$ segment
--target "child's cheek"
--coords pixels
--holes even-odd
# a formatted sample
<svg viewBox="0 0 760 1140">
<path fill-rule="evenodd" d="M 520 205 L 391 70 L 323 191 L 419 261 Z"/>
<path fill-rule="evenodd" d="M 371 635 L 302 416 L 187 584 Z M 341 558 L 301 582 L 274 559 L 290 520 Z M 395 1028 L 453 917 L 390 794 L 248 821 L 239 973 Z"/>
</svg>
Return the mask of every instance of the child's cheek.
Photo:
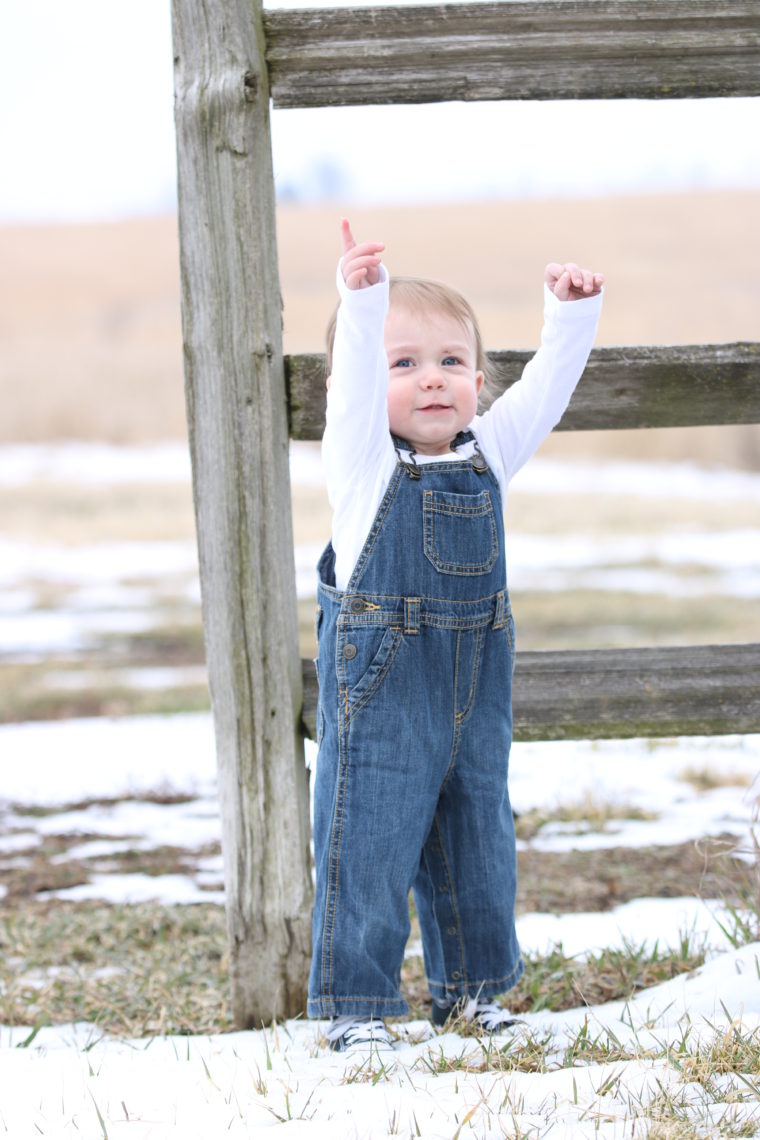
<svg viewBox="0 0 760 1140">
<path fill-rule="evenodd" d="M 403 390 L 404 386 L 402 382 L 395 381 L 391 380 L 389 387 L 387 400 L 389 423 L 391 430 L 395 431 L 396 427 L 404 422 L 407 409 L 408 401 Z"/>
</svg>

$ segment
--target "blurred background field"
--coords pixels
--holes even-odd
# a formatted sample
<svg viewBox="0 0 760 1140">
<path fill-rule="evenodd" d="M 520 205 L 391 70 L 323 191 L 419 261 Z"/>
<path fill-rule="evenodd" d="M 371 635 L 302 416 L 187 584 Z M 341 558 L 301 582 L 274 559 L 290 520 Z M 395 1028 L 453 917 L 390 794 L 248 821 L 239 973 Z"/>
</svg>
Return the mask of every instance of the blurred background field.
<svg viewBox="0 0 760 1140">
<path fill-rule="evenodd" d="M 530 348 L 536 346 L 541 326 L 541 280 L 545 261 L 572 259 L 605 270 L 609 281 L 598 345 L 713 343 L 760 338 L 760 280 L 758 276 L 760 190 L 728 190 L 555 200 L 504 201 L 350 208 L 355 231 L 383 239 L 390 272 L 419 274 L 448 281 L 463 291 L 478 312 L 489 348 Z M 169 215 L 108 224 L 0 226 L 0 400 L 0 441 L 106 440 L 118 444 L 185 438 L 176 216 Z M 286 352 L 321 351 L 325 325 L 335 303 L 334 272 L 339 247 L 338 220 L 346 205 L 302 202 L 278 206 L 278 234 Z M 652 432 L 604 441 L 613 455 L 685 457 L 760 466 L 758 432 L 687 434 L 680 440 Z M 586 436 L 562 446 L 587 455 L 603 441 Z"/>
<path fill-rule="evenodd" d="M 169 215 L 117 223 L 0 227 L 0 400 L 0 721 L 207 707 L 193 518 L 184 416 L 176 218 Z M 666 431 L 554 434 L 515 482 L 507 504 L 511 590 L 521 648 L 595 647 L 760 640 L 760 426 Z M 467 294 L 480 314 L 489 348 L 532 348 L 540 333 L 542 268 L 547 259 L 574 259 L 607 273 L 608 287 L 598 344 L 760 341 L 760 282 L 756 271 L 758 192 L 728 190 L 580 199 L 363 207 L 350 211 L 355 232 L 385 240 L 389 269 L 445 278 Z M 339 206 L 286 203 L 277 212 L 286 351 L 318 351 L 333 301 Z M 312 654 L 313 566 L 331 527 L 315 444 L 295 444 L 291 461 L 302 655 Z"/>
</svg>

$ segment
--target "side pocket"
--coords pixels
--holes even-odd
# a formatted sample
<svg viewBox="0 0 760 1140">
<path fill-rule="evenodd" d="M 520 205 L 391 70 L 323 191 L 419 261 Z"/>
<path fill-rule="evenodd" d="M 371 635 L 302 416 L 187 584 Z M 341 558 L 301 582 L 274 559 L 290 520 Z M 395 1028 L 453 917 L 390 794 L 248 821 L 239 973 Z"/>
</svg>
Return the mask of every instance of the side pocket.
<svg viewBox="0 0 760 1140">
<path fill-rule="evenodd" d="M 345 706 L 346 722 L 357 712 L 364 707 L 378 690 L 389 672 L 403 639 L 403 630 L 399 627 L 369 627 L 345 629 L 338 636 L 338 665 L 341 689 L 345 695 Z"/>
</svg>

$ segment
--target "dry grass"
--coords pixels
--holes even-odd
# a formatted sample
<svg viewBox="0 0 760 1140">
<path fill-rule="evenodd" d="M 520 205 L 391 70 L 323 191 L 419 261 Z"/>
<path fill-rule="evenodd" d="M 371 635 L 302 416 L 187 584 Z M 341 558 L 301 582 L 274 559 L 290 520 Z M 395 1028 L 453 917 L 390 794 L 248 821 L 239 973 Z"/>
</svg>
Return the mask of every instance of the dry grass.
<svg viewBox="0 0 760 1140">
<path fill-rule="evenodd" d="M 0 1023 L 37 1025 L 75 1020 L 91 1020 L 104 1031 L 132 1036 L 160 1032 L 220 1032 L 230 1027 L 224 910 L 218 905 L 171 906 L 158 904 L 117 905 L 39 900 L 39 894 L 89 882 L 92 873 L 194 874 L 200 860 L 219 855 L 216 843 L 191 850 L 165 844 L 147 850 L 138 838 L 109 854 L 81 850 L 88 840 L 109 838 L 102 833 L 57 834 L 53 825 L 56 813 L 95 806 L 88 803 L 46 809 L 46 829 L 0 865 L 0 885 L 6 893 L 0 907 Z M 723 896 L 734 910 L 728 935 L 738 946 L 757 938 L 757 867 L 736 868 L 727 840 L 723 843 L 552 854 L 533 851 L 519 854 L 517 913 L 537 910 L 560 912 L 604 910 L 634 897 Z M 525 974 L 509 995 L 510 1009 L 517 1013 L 546 1009 L 559 1010 L 631 997 L 634 993 L 697 967 L 704 959 L 704 946 L 685 931 L 675 948 L 630 945 L 580 958 L 569 957 L 559 945 L 545 955 L 527 955 Z M 414 1019 L 429 1017 L 430 1001 L 421 957 L 411 956 L 403 962 L 402 985 Z M 16 804 L 14 820 L 19 841 L 29 831 L 31 810 Z M 420 938 L 413 902 L 410 907 L 413 942 Z"/>
<path fill-rule="evenodd" d="M 760 602 L 750 598 L 739 607 L 731 596 L 705 594 L 677 597 L 620 590 L 569 590 L 549 592 L 511 591 L 511 598 L 517 624 L 517 650 L 616 648 L 673 645 L 741 643 L 760 640 Z"/>
<path fill-rule="evenodd" d="M 575 825 L 571 828 L 563 827 L 563 834 L 585 834 L 590 831 L 604 833 L 614 829 L 611 824 L 629 821 L 651 821 L 659 818 L 659 813 L 628 804 L 613 803 L 597 798 L 589 791 L 578 800 L 559 803 L 553 808 L 533 809 L 521 814 L 514 823 L 518 840 L 529 841 L 537 836 L 548 825 L 555 823 Z"/>
<path fill-rule="evenodd" d="M 103 639 L 95 652 L 78 654 L 75 660 L 68 653 L 60 657 L 53 654 L 42 661 L 3 663 L 0 667 L 0 724 L 67 719 L 94 716 L 118 717 L 209 710 L 210 702 L 205 674 L 201 624 L 198 617 L 191 627 L 157 628 L 149 633 L 115 636 Z M 164 668 L 174 665 L 181 671 L 163 687 L 143 686 L 140 681 L 140 669 Z M 197 679 L 182 679 L 185 666 L 199 673 Z"/>
<path fill-rule="evenodd" d="M 35 1026 L 72 1021 L 89 1021 L 104 1032 L 132 1036 L 163 1033 L 219 1033 L 232 1028 L 229 1010 L 226 925 L 223 908 L 216 906 L 169 907 L 152 904 L 116 906 L 94 903 L 68 904 L 57 902 L 0 909 L 0 1023 Z"/>
<path fill-rule="evenodd" d="M 747 867 L 732 857 L 737 845 L 737 837 L 727 834 L 691 842 L 658 846 L 601 848 L 587 851 L 570 850 L 559 855 L 532 849 L 518 852 L 518 913 L 534 912 L 567 913 L 582 911 L 605 911 L 639 897 L 677 898 L 681 897 L 724 898 L 737 906 L 741 905 L 746 893 L 742 885 Z"/>
<path fill-rule="evenodd" d="M 714 1037 L 703 1046 L 698 1046 L 694 1053 L 685 1060 L 682 1069 L 685 1080 L 697 1082 L 707 1087 L 712 1083 L 717 1074 L 744 1073 L 760 1075 L 760 1028 L 750 1033 L 742 1033 L 733 1021 L 724 1028 L 716 1031 Z"/>
<path fill-rule="evenodd" d="M 698 791 L 706 792 L 723 787 L 749 787 L 753 781 L 747 773 L 737 772 L 724 772 L 707 766 L 703 767 L 686 767 L 679 774 L 679 779 L 689 784 Z"/>
<path fill-rule="evenodd" d="M 94 482 L 90 484 L 58 483 L 51 480 L 14 487 L 12 494 L 3 494 L 0 500 L 0 532 L 7 538 L 35 543 L 51 543 L 74 547 L 104 542 L 195 541 L 195 521 L 190 483 L 129 483 L 103 487 Z"/>
<path fill-rule="evenodd" d="M 696 968 L 704 962 L 704 949 L 685 934 L 679 947 L 670 949 L 630 943 L 621 950 L 608 949 L 581 959 L 568 958 L 559 947 L 547 955 L 529 959 L 523 977 L 509 995 L 509 1009 L 516 1013 L 547 1009 L 563 1009 L 629 999 L 636 993 Z"/>
<path fill-rule="evenodd" d="M 101 829 L 92 834 L 83 829 L 74 833 L 47 833 L 36 842 L 29 835 L 30 819 L 34 814 L 28 809 L 21 809 L 19 825 L 7 833 L 17 842 L 14 857 L 10 862 L 0 862 L 0 883 L 4 888 L 3 907 L 25 907 L 40 900 L 40 896 L 89 883 L 93 874 L 137 874 L 153 877 L 168 875 L 192 875 L 197 869 L 200 861 L 220 856 L 220 843 L 210 843 L 191 849 L 183 848 L 169 843 L 146 849 L 139 836 L 109 835 Z M 52 818 L 60 811 L 84 811 L 95 806 L 110 807 L 120 800 L 89 801 L 85 804 L 71 805 L 49 812 Z M 157 794 L 141 801 L 166 804 L 186 802 L 186 798 L 179 796 L 161 796 Z M 97 856 L 87 856 L 81 853 L 82 846 L 94 841 L 98 851 Z M 102 843 L 116 840 L 116 850 L 108 852 L 102 850 Z"/>
<path fill-rule="evenodd" d="M 693 970 L 705 962 L 704 948 L 684 933 L 680 946 L 672 949 L 630 944 L 619 950 L 607 949 L 583 958 L 567 956 L 560 945 L 544 955 L 524 955 L 525 972 L 505 1000 L 511 1013 L 517 1015 L 544 1010 L 558 1011 L 619 1000 L 629 1000 L 640 991 Z M 405 962 L 402 980 L 414 1018 L 429 1016 L 430 1004 L 420 963 L 412 959 Z M 464 1036 L 478 1036 L 478 1029 L 460 1019 L 451 1028 Z"/>
<path fill-rule="evenodd" d="M 82 1020 L 91 1022 L 104 1032 L 132 1036 L 160 1033 L 214 1033 L 232 1029 L 228 990 L 227 943 L 224 909 L 213 905 L 167 906 L 156 904 L 118 905 L 50 902 L 0 907 L 0 1024 L 32 1026 Z M 587 1003 L 629 998 L 640 989 L 688 971 L 703 961 L 702 952 L 686 943 L 673 952 L 630 947 L 624 951 L 606 951 L 583 962 L 565 956 L 559 948 L 546 957 L 527 959 L 525 976 L 510 994 L 510 1008 L 517 1012 L 542 1009 L 563 1010 Z M 404 987 L 410 1001 L 412 1019 L 429 1013 L 429 998 L 415 987 L 414 975 L 419 963 L 406 963 Z"/>
</svg>

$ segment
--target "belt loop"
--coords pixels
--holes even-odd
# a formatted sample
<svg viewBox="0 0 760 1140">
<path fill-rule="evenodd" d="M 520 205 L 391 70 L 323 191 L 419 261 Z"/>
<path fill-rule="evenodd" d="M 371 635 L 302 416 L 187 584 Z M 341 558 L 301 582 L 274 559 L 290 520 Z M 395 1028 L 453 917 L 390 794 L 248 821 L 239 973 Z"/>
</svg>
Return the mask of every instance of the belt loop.
<svg viewBox="0 0 760 1140">
<path fill-rule="evenodd" d="M 506 591 L 501 589 L 496 596 L 496 604 L 493 625 L 494 629 L 504 628 L 506 621 Z"/>
<path fill-rule="evenodd" d="M 419 634 L 419 614 L 420 598 L 404 598 L 404 632 L 407 634 Z"/>
</svg>

